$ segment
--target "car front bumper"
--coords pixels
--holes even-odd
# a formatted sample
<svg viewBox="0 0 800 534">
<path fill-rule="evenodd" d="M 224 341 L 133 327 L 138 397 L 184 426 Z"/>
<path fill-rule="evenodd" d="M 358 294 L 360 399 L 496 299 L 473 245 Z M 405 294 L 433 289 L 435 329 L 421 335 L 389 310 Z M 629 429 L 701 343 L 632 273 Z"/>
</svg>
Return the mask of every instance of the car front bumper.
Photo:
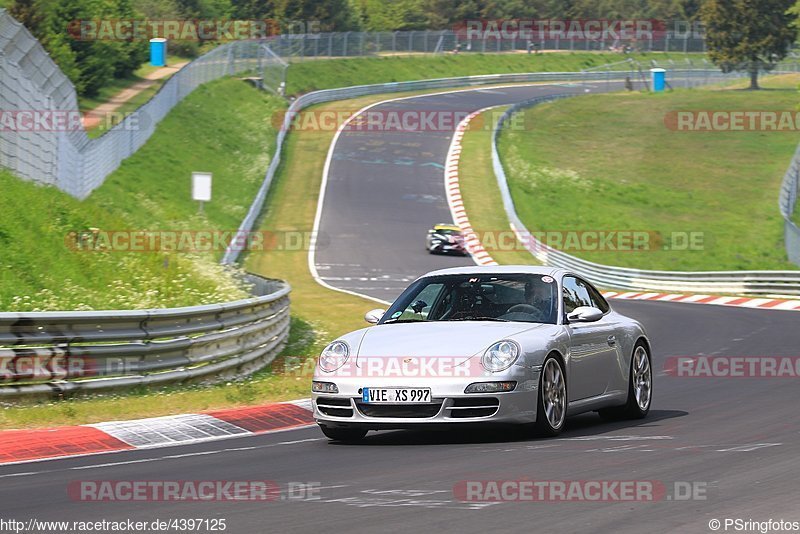
<svg viewBox="0 0 800 534">
<path fill-rule="evenodd" d="M 440 253 L 467 254 L 463 243 L 459 242 L 451 242 L 440 240 L 427 240 L 427 247 L 430 251 Z"/>
<path fill-rule="evenodd" d="M 536 418 L 538 375 L 537 371 L 534 375 L 518 381 L 514 391 L 499 393 L 477 393 L 465 394 L 464 389 L 472 382 L 504 380 L 502 378 L 480 379 L 464 382 L 443 384 L 424 380 L 400 385 L 367 379 L 360 382 L 329 380 L 339 387 L 339 394 L 312 393 L 313 415 L 318 424 L 330 427 L 356 427 L 374 430 L 385 429 L 410 428 L 423 426 L 474 423 L 504 423 L 521 424 L 534 422 Z M 427 404 L 363 404 L 361 392 L 362 386 L 373 387 L 396 387 L 431 388 L 432 402 Z M 314 380 L 325 381 L 325 376 L 317 376 Z"/>
</svg>

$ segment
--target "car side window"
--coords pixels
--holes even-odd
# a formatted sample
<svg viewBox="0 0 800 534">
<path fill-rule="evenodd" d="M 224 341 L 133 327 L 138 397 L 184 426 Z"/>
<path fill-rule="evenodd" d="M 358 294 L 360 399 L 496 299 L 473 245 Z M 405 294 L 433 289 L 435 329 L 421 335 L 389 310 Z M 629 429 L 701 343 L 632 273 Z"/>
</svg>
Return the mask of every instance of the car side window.
<svg viewBox="0 0 800 534">
<path fill-rule="evenodd" d="M 440 283 L 433 283 L 424 288 L 413 302 L 409 304 L 399 317 L 401 319 L 427 319 L 432 306 L 435 305 L 443 289 L 444 285 Z"/>
<path fill-rule="evenodd" d="M 573 277 L 568 276 L 563 278 L 563 292 L 564 310 L 566 314 L 571 313 L 576 308 L 582 306 L 594 306 L 586 285 L 583 281 Z"/>
<path fill-rule="evenodd" d="M 610 309 L 608 302 L 605 299 L 595 287 L 587 283 L 586 285 L 591 299 L 594 307 L 600 309 L 603 313 L 607 313 Z"/>
</svg>

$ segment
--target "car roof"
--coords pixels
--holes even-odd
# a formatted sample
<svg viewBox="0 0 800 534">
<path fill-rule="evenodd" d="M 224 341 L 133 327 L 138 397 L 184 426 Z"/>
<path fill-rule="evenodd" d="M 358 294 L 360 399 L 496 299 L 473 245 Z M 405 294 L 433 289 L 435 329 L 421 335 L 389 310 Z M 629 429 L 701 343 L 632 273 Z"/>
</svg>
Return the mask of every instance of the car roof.
<svg viewBox="0 0 800 534">
<path fill-rule="evenodd" d="M 443 224 L 438 224 L 434 225 L 433 229 L 436 230 L 449 230 L 460 231 L 460 227 L 456 225 L 451 224 L 447 224 L 441 223 Z"/>
<path fill-rule="evenodd" d="M 479 266 L 471 266 L 459 267 L 436 270 L 425 274 L 421 278 L 430 276 L 476 274 L 484 275 L 489 274 L 508 274 L 512 273 L 517 274 L 549 275 L 555 277 L 567 273 L 564 269 L 542 266 L 525 265 Z"/>
</svg>

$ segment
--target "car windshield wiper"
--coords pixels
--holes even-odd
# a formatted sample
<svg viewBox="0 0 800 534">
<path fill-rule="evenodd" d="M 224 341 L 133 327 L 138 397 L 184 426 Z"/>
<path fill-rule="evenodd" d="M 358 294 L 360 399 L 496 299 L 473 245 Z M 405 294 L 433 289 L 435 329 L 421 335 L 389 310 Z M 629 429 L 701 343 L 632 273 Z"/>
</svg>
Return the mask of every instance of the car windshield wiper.
<svg viewBox="0 0 800 534">
<path fill-rule="evenodd" d="M 425 322 L 425 320 L 423 319 L 388 319 L 388 320 L 382 323 L 383 324 L 393 324 L 406 323 L 421 322 Z"/>
<path fill-rule="evenodd" d="M 512 322 L 512 321 L 505 319 L 490 317 L 485 317 L 480 316 L 476 317 L 469 317 L 453 319 L 448 319 L 445 321 L 477 321 L 482 320 L 486 321 L 507 322 Z"/>
</svg>

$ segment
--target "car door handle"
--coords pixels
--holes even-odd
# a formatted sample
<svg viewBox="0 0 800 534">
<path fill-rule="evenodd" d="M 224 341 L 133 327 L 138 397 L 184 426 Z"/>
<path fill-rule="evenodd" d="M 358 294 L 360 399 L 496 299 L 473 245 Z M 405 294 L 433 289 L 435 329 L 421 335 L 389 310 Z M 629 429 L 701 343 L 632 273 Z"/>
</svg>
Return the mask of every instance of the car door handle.
<svg viewBox="0 0 800 534">
<path fill-rule="evenodd" d="M 614 335 L 610 335 L 607 339 L 608 345 L 613 346 L 616 344 L 616 339 Z"/>
</svg>

